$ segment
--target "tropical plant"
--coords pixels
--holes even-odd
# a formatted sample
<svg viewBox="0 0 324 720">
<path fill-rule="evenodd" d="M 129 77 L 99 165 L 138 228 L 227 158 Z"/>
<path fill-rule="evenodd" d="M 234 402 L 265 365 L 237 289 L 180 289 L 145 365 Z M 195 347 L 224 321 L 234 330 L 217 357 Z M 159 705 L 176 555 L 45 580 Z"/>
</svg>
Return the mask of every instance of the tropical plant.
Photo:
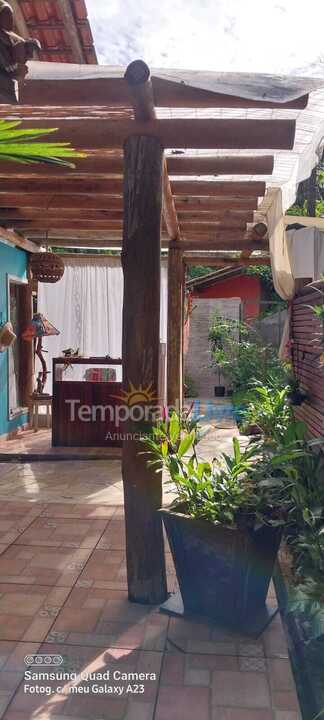
<svg viewBox="0 0 324 720">
<path fill-rule="evenodd" d="M 269 384 L 265 386 L 260 383 L 256 383 L 254 388 L 250 394 L 250 401 L 242 417 L 243 429 L 245 424 L 258 426 L 265 437 L 280 440 L 287 430 L 293 419 L 292 410 L 288 400 L 290 389 L 288 385 L 283 388 L 278 388 L 276 381 L 269 380 Z"/>
<path fill-rule="evenodd" d="M 276 350 L 271 345 L 265 345 L 256 332 L 247 324 L 241 321 L 225 319 L 215 312 L 209 332 L 209 337 L 211 353 L 211 365 L 217 370 L 221 368 L 235 393 L 242 391 L 247 392 L 254 386 L 256 381 L 267 386 L 269 377 L 279 385 L 286 385 L 287 379 L 286 368 L 278 358 Z"/>
<path fill-rule="evenodd" d="M 49 128 L 25 129 L 21 127 L 21 121 L 15 121 L 0 120 L 0 162 L 3 160 L 15 162 L 22 164 L 29 164 L 44 163 L 73 168 L 75 167 L 71 160 L 80 157 L 85 157 L 84 153 L 78 152 L 73 148 L 69 142 L 56 142 L 38 141 L 46 135 L 56 132 L 58 128 Z"/>
<path fill-rule="evenodd" d="M 283 504 L 284 486 L 289 478 L 289 467 L 301 450 L 293 447 L 277 452 L 261 443 L 255 443 L 242 450 L 237 438 L 233 438 L 233 455 L 222 453 L 211 462 L 202 461 L 197 454 L 198 427 L 196 422 L 186 427 L 177 414 L 173 412 L 172 417 L 161 422 L 154 428 L 152 436 L 142 439 L 146 446 L 146 453 L 149 457 L 148 464 L 159 472 L 166 468 L 176 492 L 175 506 L 183 505 L 187 514 L 192 517 L 209 520 L 214 523 L 228 526 L 243 525 L 252 527 L 264 524 L 276 526 L 286 524 L 287 512 L 291 509 L 289 503 Z M 278 491 L 278 478 L 283 485 L 282 492 Z"/>
</svg>

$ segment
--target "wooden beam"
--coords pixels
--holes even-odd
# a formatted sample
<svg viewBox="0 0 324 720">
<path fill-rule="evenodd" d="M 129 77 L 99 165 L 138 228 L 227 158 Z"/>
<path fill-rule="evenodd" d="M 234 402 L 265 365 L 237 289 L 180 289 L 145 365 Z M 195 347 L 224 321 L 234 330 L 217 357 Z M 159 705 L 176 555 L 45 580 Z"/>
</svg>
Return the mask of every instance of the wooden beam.
<svg viewBox="0 0 324 720">
<path fill-rule="evenodd" d="M 163 150 L 158 139 L 146 137 L 131 137 L 125 145 L 125 215 L 122 260 L 124 275 L 123 334 L 123 390 L 128 393 L 132 386 L 139 388 L 149 388 L 156 398 L 158 391 L 159 365 L 160 269 L 160 235 L 162 199 Z M 143 445 L 132 437 L 140 432 L 151 432 L 153 421 L 146 423 L 133 421 L 129 416 L 124 425 L 125 439 L 123 445 L 122 471 L 124 484 L 128 594 L 131 601 L 147 604 L 155 604 L 165 601 L 167 593 L 162 523 L 157 511 L 162 506 L 162 476 L 147 466 L 147 459 L 143 454 Z"/>
<path fill-rule="evenodd" d="M 70 208 L 61 208 L 59 215 L 60 221 L 64 218 L 79 221 L 83 220 L 88 221 L 118 221 L 123 222 L 123 212 L 122 208 L 114 210 L 106 210 L 100 209 L 88 210 L 72 207 Z M 38 220 L 40 215 L 38 208 L 28 208 L 0 208 L 0 222 L 14 220 L 24 220 L 29 219 L 34 220 Z M 51 219 L 58 219 L 58 210 L 50 208 L 44 213 L 42 213 L 42 220 Z"/>
<path fill-rule="evenodd" d="M 173 247 L 169 249 L 168 260 L 168 328 L 167 351 L 167 395 L 169 407 L 174 407 L 178 412 L 182 410 L 183 380 L 182 374 L 183 340 L 183 314 L 184 292 L 184 268 L 183 259 L 182 242 L 173 243 Z"/>
<path fill-rule="evenodd" d="M 217 181 L 204 181 L 200 180 L 194 181 L 184 181 L 176 180 L 171 183 L 172 193 L 176 196 L 184 195 L 189 196 L 212 196 L 216 195 L 219 197 L 223 195 L 233 197 L 247 196 L 248 197 L 259 197 L 264 196 L 266 190 L 266 186 L 264 182 L 241 182 L 231 181 L 227 182 Z"/>
<path fill-rule="evenodd" d="M 215 220 L 211 222 L 191 221 L 186 222 L 186 221 L 181 222 L 180 226 L 182 234 L 185 235 L 189 232 L 191 234 L 210 233 L 214 231 L 220 231 L 234 229 L 243 231 L 246 230 L 247 222 L 241 219 L 236 220 L 234 219 L 226 219 L 222 220 Z"/>
<path fill-rule="evenodd" d="M 214 267 L 229 267 L 263 265 L 270 265 L 270 257 L 243 259 L 240 257 L 234 258 L 215 256 L 208 256 L 198 253 L 193 255 L 185 253 L 184 256 L 184 261 L 186 265 L 198 265 Z"/>
<path fill-rule="evenodd" d="M 224 210 L 215 208 L 217 209 L 210 212 L 209 211 L 183 212 L 182 211 L 178 213 L 179 221 L 181 225 L 185 222 L 223 222 L 240 222 L 251 223 L 253 220 L 253 211 L 242 211 Z"/>
<path fill-rule="evenodd" d="M 67 176 L 57 176 L 48 178 L 37 178 L 30 180 L 11 177 L 6 180 L 0 178 L 0 192 L 19 193 L 56 194 L 91 194 L 96 195 L 101 194 L 122 196 L 123 186 L 123 182 L 122 178 L 108 178 L 104 180 L 79 179 Z"/>
<path fill-rule="evenodd" d="M 187 230 L 184 234 L 184 239 L 189 240 L 198 236 L 199 238 L 214 241 L 230 242 L 233 240 L 241 239 L 249 242 L 257 249 L 266 243 L 268 246 L 268 238 L 259 236 L 251 229 L 249 229 L 244 232 L 234 228 L 235 229 L 207 231 L 193 232 L 191 230 Z"/>
<path fill-rule="evenodd" d="M 292 120 L 230 119 L 186 119 L 179 118 L 150 120 L 146 122 L 135 122 L 127 119 L 109 120 L 98 118 L 82 118 L 78 119 L 59 119 L 58 128 L 55 134 L 55 141 L 72 141 L 75 147 L 80 149 L 121 148 L 130 135 L 147 135 L 159 138 L 164 148 L 221 149 L 276 149 L 289 150 L 293 148 L 295 135 L 296 122 Z M 43 127 L 45 120 L 29 120 L 24 123 L 24 127 L 33 129 Z"/>
<path fill-rule="evenodd" d="M 61 14 L 64 24 L 64 29 L 69 39 L 72 51 L 73 58 L 73 62 L 82 64 L 86 62 L 85 54 L 81 42 L 75 18 L 70 0 L 60 0 L 59 5 L 59 11 Z"/>
<path fill-rule="evenodd" d="M 47 232 L 57 232 L 60 230 L 84 230 L 96 232 L 99 231 L 104 231 L 108 232 L 113 231 L 119 231 L 121 234 L 123 225 L 122 220 L 113 221 L 101 220 L 88 221 L 65 218 L 51 218 L 46 216 L 33 219 L 27 218 L 28 219 L 12 220 L 7 222 L 13 227 L 29 233 L 36 230 Z"/>
<path fill-rule="evenodd" d="M 127 107 L 131 106 L 130 91 L 123 78 L 123 70 L 112 73 L 111 67 L 77 67 L 73 66 L 65 68 L 64 77 L 57 71 L 55 62 L 50 64 L 54 67 L 46 67 L 46 71 L 42 68 L 33 63 L 32 72 L 21 88 L 20 103 L 38 105 L 41 97 L 43 105 L 65 105 L 78 106 L 87 105 Z M 153 75 L 152 80 L 154 95 L 154 102 L 156 107 L 168 107 L 247 108 L 305 109 L 309 96 L 305 95 L 285 103 L 252 100 L 236 96 L 203 90 L 181 81 L 181 70 L 178 74 L 178 78 L 166 80 Z M 169 71 L 169 78 L 174 71 Z"/>
<path fill-rule="evenodd" d="M 184 155 L 182 156 L 171 156 L 167 157 L 167 162 L 168 170 L 170 175 L 192 175 L 194 176 L 205 175 L 272 175 L 274 164 L 274 160 L 273 156 L 223 156 L 208 156 L 204 157 Z"/>
<path fill-rule="evenodd" d="M 33 192 L 39 194 L 91 194 L 96 195 L 101 194 L 122 196 L 123 182 L 122 178 L 109 178 L 102 180 L 81 179 L 65 176 L 58 176 L 47 178 L 37 178 L 30 180 L 12 177 L 5 179 L 0 179 L 0 193 L 29 193 Z M 171 182 L 171 190 L 174 196 L 189 196 L 194 197 L 202 196 L 259 197 L 265 195 L 265 182 L 237 182 L 207 181 L 198 180 L 192 181 L 184 181 L 176 180 Z"/>
<path fill-rule="evenodd" d="M 201 197 L 197 196 L 193 197 L 177 196 L 175 199 L 175 203 L 178 210 L 184 213 L 195 211 L 232 211 L 256 210 L 258 206 L 258 197 L 248 197 L 206 196 Z"/>
<path fill-rule="evenodd" d="M 315 227 L 324 232 L 324 217 L 297 216 L 285 215 L 283 219 L 286 226 L 292 224 L 298 223 L 307 227 Z"/>
<path fill-rule="evenodd" d="M 40 252 L 40 246 L 11 230 L 5 229 L 7 228 L 0 227 L 0 238 L 6 241 L 12 245 L 16 247 L 20 248 L 28 252 L 33 253 Z"/>
<path fill-rule="evenodd" d="M 137 60 L 128 65 L 125 74 L 125 79 L 128 84 L 132 100 L 135 117 L 136 121 L 145 122 L 156 119 L 156 113 L 154 105 L 153 91 L 150 76 L 150 71 L 147 65 L 141 60 Z M 162 187 L 163 207 L 163 216 L 169 236 L 171 240 L 177 240 L 180 235 L 179 225 L 175 206 L 170 185 L 166 160 L 164 155 L 163 162 L 163 183 Z"/>
<path fill-rule="evenodd" d="M 66 209 L 84 208 L 105 210 L 109 208 L 110 210 L 117 209 L 119 210 L 123 208 L 123 201 L 122 197 L 106 195 L 79 194 L 73 194 L 69 195 L 65 194 L 46 194 L 26 192 L 16 193 L 15 191 L 11 193 L 0 192 L 0 207 L 5 208 L 37 208 L 43 210 L 67 208 Z"/>
<path fill-rule="evenodd" d="M 168 173 L 173 176 L 236 175 L 271 175 L 274 161 L 272 156 L 242 157 L 238 156 L 220 157 L 216 156 L 204 157 L 185 155 L 175 155 L 166 157 Z M 74 160 L 75 169 L 67 168 L 60 168 L 60 175 L 76 177 L 86 177 L 90 175 L 95 179 L 103 179 L 108 175 L 123 175 L 124 164 L 122 156 L 114 155 L 110 152 L 105 155 L 93 152 L 84 158 Z M 49 177 L 57 175 L 58 170 L 56 166 L 40 164 L 25 167 L 21 166 L 17 167 L 14 163 L 2 161 L 0 167 L 0 177 L 6 177 L 13 175 L 18 178 L 32 178 L 45 175 Z"/>
<path fill-rule="evenodd" d="M 0 192 L 0 208 L 34 208 L 50 210 L 59 209 L 82 209 L 87 208 L 91 210 L 121 210 L 123 206 L 123 200 L 121 196 L 113 196 L 106 194 L 65 194 L 33 193 L 29 191 L 17 193 L 15 191 L 9 192 Z M 227 196 L 195 197 L 177 196 L 174 201 L 177 209 L 183 213 L 204 210 L 215 212 L 222 211 L 249 211 L 257 209 L 258 201 L 256 197 L 231 197 Z"/>
<path fill-rule="evenodd" d="M 199 236 L 191 237 L 186 237 L 181 240 L 181 249 L 187 251 L 221 251 L 260 250 L 267 252 L 269 249 L 268 243 L 264 243 L 258 247 L 254 247 L 254 244 L 250 241 L 241 236 L 240 238 L 225 238 L 225 240 L 221 238 L 216 239 Z"/>
</svg>

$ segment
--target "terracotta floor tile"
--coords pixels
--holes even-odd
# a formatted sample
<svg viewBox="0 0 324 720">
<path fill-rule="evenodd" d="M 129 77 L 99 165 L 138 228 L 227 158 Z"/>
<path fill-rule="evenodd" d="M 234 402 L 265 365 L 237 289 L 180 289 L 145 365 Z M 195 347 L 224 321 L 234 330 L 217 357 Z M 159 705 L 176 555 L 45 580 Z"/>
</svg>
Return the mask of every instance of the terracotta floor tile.
<svg viewBox="0 0 324 720">
<path fill-rule="evenodd" d="M 295 691 L 295 685 L 290 663 L 289 660 L 287 660 L 276 658 L 268 659 L 268 664 L 271 688 L 275 691 L 281 692 L 290 691 Z"/>
<path fill-rule="evenodd" d="M 274 716 L 274 720 L 302 720 L 302 718 L 299 712 L 283 710 L 279 710 L 281 711 L 275 711 Z"/>
<path fill-rule="evenodd" d="M 0 544 L 0 555 L 4 553 L 7 548 L 9 547 L 9 544 Z"/>
<path fill-rule="evenodd" d="M 23 517 L 29 514 L 32 516 L 36 517 L 40 515 L 44 508 L 44 504 L 34 502 L 14 501 L 6 501 L 0 503 L 0 517 L 10 518 L 19 517 Z M 15 488 L 15 483 L 13 483 L 12 488 Z"/>
<path fill-rule="evenodd" d="M 112 519 L 107 528 L 102 536 L 98 545 L 98 549 L 108 550 L 112 549 L 117 550 L 124 550 L 126 545 L 125 532 L 125 522 L 123 518 L 119 519 Z"/>
<path fill-rule="evenodd" d="M 212 704 L 219 706 L 232 706 L 242 708 L 270 708 L 270 695 L 266 675 L 258 672 L 215 671 L 213 675 L 212 694 Z"/>
<path fill-rule="evenodd" d="M 152 720 L 159 679 L 162 657 L 160 653 L 129 651 L 121 651 L 111 648 L 90 648 L 43 644 L 40 649 L 41 653 L 57 653 L 63 657 L 63 663 L 57 670 L 57 679 L 46 681 L 53 691 L 52 695 L 48 697 L 26 694 L 22 685 L 10 705 L 7 720 L 21 720 L 18 714 L 26 712 L 26 705 L 30 714 L 28 718 L 52 718 L 92 720 L 104 718 L 108 720 Z M 144 692 L 139 695 L 132 695 L 127 689 L 129 685 L 139 684 L 130 678 L 130 673 L 149 673 L 153 676 L 142 680 Z M 121 696 L 112 695 L 107 692 L 102 694 L 91 692 L 91 685 L 105 686 L 121 686 L 122 692 Z M 68 690 L 71 683 L 78 687 L 89 688 L 89 693 L 73 694 Z M 67 672 L 71 678 L 71 682 L 59 679 L 59 672 Z M 110 671 L 110 679 L 99 679 L 98 674 Z M 88 681 L 85 677 L 85 673 L 97 674 L 93 679 Z M 59 695 L 56 690 L 58 685 L 64 689 Z M 127 679 L 121 679 L 121 673 L 127 673 Z M 114 677 L 116 671 L 119 675 Z M 138 707 L 138 715 L 135 714 Z"/>
<path fill-rule="evenodd" d="M 12 545 L 0 557 L 0 582 L 31 585 L 35 584 L 65 587 L 72 587 L 78 578 L 91 552 L 91 549 L 54 548 L 17 545 Z"/>
<path fill-rule="evenodd" d="M 125 552 L 121 550 L 112 550 L 108 551 L 100 550 L 95 550 L 92 554 L 83 571 L 79 579 L 81 586 L 86 586 L 96 588 L 105 587 L 104 583 L 116 583 L 116 589 L 127 589 L 126 566 L 126 561 Z"/>
<path fill-rule="evenodd" d="M 53 503 L 49 503 L 42 512 L 41 517 L 51 518 L 74 519 L 78 518 L 83 519 L 112 519 L 116 509 L 113 505 L 98 505 L 83 504 Z"/>
<path fill-rule="evenodd" d="M 274 707 L 279 710 L 286 710 L 299 711 L 299 705 L 297 695 L 295 690 L 291 691 L 272 691 L 272 699 Z"/>
<path fill-rule="evenodd" d="M 44 546 L 61 548 L 62 547 L 85 548 L 93 549 L 100 539 L 107 525 L 107 520 L 99 520 L 72 518 L 74 519 L 64 519 L 56 518 L 52 519 L 44 518 L 39 518 L 34 521 L 24 533 L 22 533 L 16 543 L 20 545 Z"/>
<path fill-rule="evenodd" d="M 155 720 L 198 720 L 209 720 L 209 690 L 204 687 L 188 687 L 184 688 L 176 687 L 162 687 L 159 693 L 155 717 Z"/>
<path fill-rule="evenodd" d="M 269 627 L 264 632 L 262 637 L 266 658 L 276 657 L 285 659 L 289 658 L 288 653 L 287 642 L 280 616 L 278 614 Z"/>
<path fill-rule="evenodd" d="M 214 707 L 212 710 L 211 720 L 273 720 L 272 711 L 264 709 L 260 710 L 251 709 L 227 708 L 220 708 Z"/>
<path fill-rule="evenodd" d="M 22 533 L 26 530 L 36 517 L 34 512 L 26 512 L 26 515 L 12 515 L 8 514 L 6 517 L 2 516 L 0 518 L 0 543 L 6 545 L 10 544 L 17 540 Z M 8 513 L 10 513 L 9 508 Z"/>
<path fill-rule="evenodd" d="M 93 646 L 91 645 L 103 646 L 107 644 L 114 647 L 129 648 L 141 648 L 149 650 L 162 651 L 165 645 L 168 622 L 168 617 L 159 613 L 158 609 L 128 602 L 127 593 L 120 591 L 112 591 L 105 588 L 84 588 L 74 587 L 64 607 L 59 614 L 47 640 L 51 642 L 61 642 L 76 645 Z"/>
<path fill-rule="evenodd" d="M 68 588 L 54 588 L 35 585 L 31 586 L 12 584 L 0 584 L 0 640 L 10 641 L 12 640 L 35 643 L 43 641 L 48 633 L 59 611 L 67 597 L 69 592 Z"/>
</svg>

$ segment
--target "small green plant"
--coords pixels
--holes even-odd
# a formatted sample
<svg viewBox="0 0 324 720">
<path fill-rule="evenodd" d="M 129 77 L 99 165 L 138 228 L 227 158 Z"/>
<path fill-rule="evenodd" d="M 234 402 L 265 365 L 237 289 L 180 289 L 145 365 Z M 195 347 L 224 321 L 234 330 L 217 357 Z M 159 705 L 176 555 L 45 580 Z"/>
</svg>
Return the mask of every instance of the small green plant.
<svg viewBox="0 0 324 720">
<path fill-rule="evenodd" d="M 250 394 L 250 400 L 246 410 L 243 414 L 242 420 L 243 424 L 258 426 L 266 438 L 280 439 L 286 432 L 293 419 L 292 410 L 288 400 L 290 387 L 286 386 L 281 389 L 270 379 L 267 387 L 257 382 Z"/>
<path fill-rule="evenodd" d="M 267 386 L 269 376 L 280 385 L 286 385 L 287 381 L 286 368 L 279 359 L 275 350 L 272 346 L 264 344 L 256 332 L 244 322 L 233 320 L 228 320 L 220 317 L 219 313 L 215 313 L 209 332 L 209 337 L 211 353 L 211 364 L 215 371 L 221 369 L 235 393 L 243 391 L 247 392 L 254 386 L 257 381 Z"/>
</svg>

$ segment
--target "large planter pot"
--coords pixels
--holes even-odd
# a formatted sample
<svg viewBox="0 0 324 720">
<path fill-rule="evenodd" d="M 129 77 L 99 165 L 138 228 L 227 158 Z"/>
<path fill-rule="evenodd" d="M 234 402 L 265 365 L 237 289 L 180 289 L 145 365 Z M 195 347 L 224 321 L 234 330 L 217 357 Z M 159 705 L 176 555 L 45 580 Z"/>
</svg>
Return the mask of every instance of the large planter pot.
<svg viewBox="0 0 324 720">
<path fill-rule="evenodd" d="M 264 526 L 257 531 L 224 527 L 208 521 L 193 519 L 184 513 L 183 507 L 170 510 L 161 510 L 175 566 L 183 604 L 184 612 L 200 614 L 239 628 L 257 636 L 269 622 L 273 614 L 266 605 L 266 600 L 275 562 L 281 539 L 281 530 L 270 528 Z"/>
</svg>

